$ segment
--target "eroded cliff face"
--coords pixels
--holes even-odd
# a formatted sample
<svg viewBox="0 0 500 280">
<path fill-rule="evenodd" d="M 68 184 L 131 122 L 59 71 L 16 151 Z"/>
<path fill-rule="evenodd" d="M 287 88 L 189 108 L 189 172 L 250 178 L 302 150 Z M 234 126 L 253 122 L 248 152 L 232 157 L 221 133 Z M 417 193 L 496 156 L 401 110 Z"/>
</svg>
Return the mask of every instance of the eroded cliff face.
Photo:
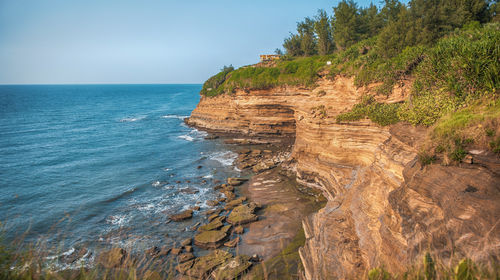
<svg viewBox="0 0 500 280">
<path fill-rule="evenodd" d="M 437 254 L 444 260 L 455 259 L 465 256 L 481 261 L 490 260 L 496 261 L 500 253 L 500 168 L 498 164 L 485 161 L 481 164 L 447 167 L 436 165 L 422 167 L 416 160 L 416 154 L 425 134 L 425 130 L 401 124 L 388 127 L 381 127 L 367 120 L 337 124 L 334 117 L 351 108 L 363 94 L 370 94 L 370 88 L 355 88 L 352 79 L 338 78 L 333 81 L 322 79 L 314 90 L 288 87 L 246 92 L 240 91 L 233 94 L 209 98 L 203 97 L 187 122 L 192 125 L 212 130 L 250 135 L 286 135 L 295 136 L 295 142 L 288 166 L 296 172 L 300 183 L 323 190 L 328 200 L 327 206 L 304 220 L 303 225 L 306 236 L 306 245 L 299 251 L 304 267 L 304 275 L 306 279 L 365 278 L 368 269 L 382 265 L 392 272 L 400 272 L 426 251 Z M 394 89 L 393 94 L 386 98 L 379 98 L 379 102 L 395 102 L 405 99 L 408 91 L 403 87 Z"/>
</svg>

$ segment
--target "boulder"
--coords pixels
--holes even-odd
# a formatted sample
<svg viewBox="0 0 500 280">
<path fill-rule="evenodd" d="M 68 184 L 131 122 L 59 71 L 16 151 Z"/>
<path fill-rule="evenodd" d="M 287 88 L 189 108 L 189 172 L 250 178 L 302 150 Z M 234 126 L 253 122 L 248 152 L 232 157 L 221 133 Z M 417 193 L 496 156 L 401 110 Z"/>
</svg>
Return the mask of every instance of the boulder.
<svg viewBox="0 0 500 280">
<path fill-rule="evenodd" d="M 271 161 L 261 161 L 252 167 L 252 169 L 255 173 L 259 173 L 263 171 L 268 170 L 274 167 L 275 166 L 273 162 Z"/>
<path fill-rule="evenodd" d="M 227 220 L 230 223 L 234 225 L 239 225 L 249 223 L 257 220 L 258 219 L 257 215 L 254 214 L 255 208 L 248 205 L 240 205 L 232 210 Z"/>
<path fill-rule="evenodd" d="M 192 238 L 188 238 L 184 239 L 181 243 L 181 246 L 184 247 L 190 245 L 191 245 L 192 241 Z"/>
<path fill-rule="evenodd" d="M 232 258 L 232 254 L 228 252 L 221 250 L 215 250 L 209 254 L 196 259 L 193 264 L 191 268 L 187 270 L 184 274 L 191 277 L 196 278 L 200 278 L 204 279 L 216 268 L 222 264 L 226 263 L 230 259 Z"/>
<path fill-rule="evenodd" d="M 210 215 L 217 214 L 217 215 L 221 213 L 222 209 L 210 209 L 204 212 L 204 214 L 208 216 Z"/>
<path fill-rule="evenodd" d="M 233 200 L 237 197 L 236 196 L 233 192 L 227 191 L 223 191 L 223 193 L 227 199 L 228 200 Z"/>
<path fill-rule="evenodd" d="M 195 246 L 196 245 L 202 248 L 209 249 L 216 248 L 220 247 L 223 243 L 227 236 L 227 233 L 222 231 L 216 230 L 212 230 L 208 231 L 203 231 L 195 236 L 194 239 Z"/>
<path fill-rule="evenodd" d="M 170 218 L 173 221 L 180 221 L 192 218 L 193 212 L 193 210 L 186 210 L 177 214 L 171 215 Z"/>
<path fill-rule="evenodd" d="M 238 186 L 242 184 L 249 179 L 239 178 L 227 178 L 227 181 L 229 185 L 234 186 Z"/>
<path fill-rule="evenodd" d="M 228 233 L 232 226 L 233 225 L 228 225 L 224 226 L 219 230 L 224 232 L 227 233 Z"/>
<path fill-rule="evenodd" d="M 178 255 L 177 259 L 179 263 L 183 263 L 191 260 L 195 258 L 195 256 L 190 252 L 186 252 L 188 253 L 183 253 L 179 255 Z"/>
<path fill-rule="evenodd" d="M 193 252 L 193 247 L 189 245 L 190 246 L 185 246 L 184 249 L 186 252 Z"/>
<path fill-rule="evenodd" d="M 224 246 L 234 248 L 232 247 L 236 247 L 239 242 L 240 238 L 238 237 L 237 237 L 234 239 L 224 243 Z"/>
<path fill-rule="evenodd" d="M 114 268 L 119 267 L 123 265 L 127 257 L 127 253 L 124 249 L 120 248 L 114 248 L 110 250 L 102 253 L 101 253 L 98 258 L 98 263 L 105 267 L 106 268 Z"/>
<path fill-rule="evenodd" d="M 217 206 L 219 203 L 219 201 L 215 200 L 209 200 L 205 203 L 209 206 Z"/>
<path fill-rule="evenodd" d="M 223 215 L 222 217 L 218 217 L 216 218 L 208 224 L 198 227 L 198 231 L 207 231 L 216 230 L 222 227 L 223 226 L 223 222 L 225 218 Z"/>
<path fill-rule="evenodd" d="M 182 248 L 172 248 L 171 251 L 170 251 L 172 255 L 178 255 L 182 252 Z"/>
<path fill-rule="evenodd" d="M 230 201 L 226 203 L 225 207 L 224 208 L 225 210 L 229 210 L 232 209 L 237 206 L 241 205 L 247 198 L 243 196 L 243 197 L 238 198 Z"/>
<path fill-rule="evenodd" d="M 249 269 L 252 264 L 249 260 L 250 259 L 248 256 L 240 255 L 230 259 L 221 265 L 215 270 L 213 271 L 211 275 L 213 279 L 222 280 L 226 280 L 239 279 L 240 275 Z"/>
<path fill-rule="evenodd" d="M 220 216 L 218 214 L 214 214 L 208 217 L 208 221 L 210 222 Z"/>
</svg>

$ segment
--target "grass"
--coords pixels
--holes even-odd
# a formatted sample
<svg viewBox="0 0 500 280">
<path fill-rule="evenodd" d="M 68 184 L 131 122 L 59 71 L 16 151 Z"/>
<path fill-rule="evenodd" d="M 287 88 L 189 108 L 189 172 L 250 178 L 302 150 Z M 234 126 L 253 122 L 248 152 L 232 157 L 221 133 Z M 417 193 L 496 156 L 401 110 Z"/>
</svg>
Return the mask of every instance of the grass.
<svg viewBox="0 0 500 280">
<path fill-rule="evenodd" d="M 492 98 L 490 97 L 475 101 L 466 107 L 447 114 L 437 121 L 431 128 L 424 148 L 428 154 L 432 157 L 440 156 L 444 158 L 444 163 L 447 163 L 448 159 L 454 161 L 460 161 L 466 156 L 468 147 L 479 149 L 490 150 L 499 155 L 500 149 L 500 98 Z"/>
<path fill-rule="evenodd" d="M 493 279 L 499 279 L 500 275 L 498 265 L 494 265 L 490 267 L 480 265 L 467 258 L 461 260 L 453 266 L 449 265 L 445 265 L 437 259 L 432 257 L 428 252 L 423 257 L 421 263 L 417 263 L 407 269 L 408 270 L 400 274 L 390 274 L 383 266 L 371 269 L 368 273 L 367 278 L 371 280 L 411 279 L 422 280 L 449 279 L 460 280 Z"/>
<path fill-rule="evenodd" d="M 399 118 L 397 114 L 400 104 L 396 103 L 391 104 L 377 103 L 373 96 L 364 96 L 359 103 L 354 106 L 351 111 L 341 114 L 339 114 L 336 118 L 337 123 L 360 120 L 366 118 L 368 118 L 374 122 L 380 125 L 384 126 L 392 124 L 399 122 Z"/>
<path fill-rule="evenodd" d="M 200 94 L 207 96 L 215 96 L 221 94 L 232 94 L 236 89 L 251 90 L 266 89 L 281 86 L 301 86 L 310 88 L 314 87 L 316 82 L 319 77 L 318 72 L 325 67 L 326 63 L 330 57 L 313 56 L 315 57 L 309 57 L 287 58 L 277 61 L 275 65 L 267 67 L 266 65 L 252 66 L 243 67 L 233 71 L 222 71 L 212 77 L 205 82 Z"/>
</svg>

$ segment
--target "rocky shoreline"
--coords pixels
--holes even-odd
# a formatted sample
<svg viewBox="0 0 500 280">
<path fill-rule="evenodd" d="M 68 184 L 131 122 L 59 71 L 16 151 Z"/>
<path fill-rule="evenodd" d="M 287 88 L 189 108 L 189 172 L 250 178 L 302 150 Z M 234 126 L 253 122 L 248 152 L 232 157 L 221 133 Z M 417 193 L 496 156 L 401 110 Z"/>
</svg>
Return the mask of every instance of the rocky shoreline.
<svg viewBox="0 0 500 280">
<path fill-rule="evenodd" d="M 396 86 L 388 96 L 376 95 L 375 86 L 357 87 L 353 78 L 339 75 L 334 79 L 320 78 L 314 89 L 288 86 L 257 90 L 237 90 L 233 93 L 212 97 L 202 96 L 198 105 L 186 122 L 190 125 L 205 130 L 238 135 L 238 142 L 246 142 L 245 137 L 271 138 L 290 137 L 294 140 L 287 166 L 295 175 L 299 184 L 320 190 L 327 199 L 326 206 L 301 221 L 306 243 L 299 251 L 304 270 L 300 277 L 307 279 L 363 279 L 371 269 L 383 267 L 391 274 L 401 274 L 429 253 L 444 263 L 454 265 L 464 258 L 486 265 L 497 263 L 500 253 L 500 228 L 498 223 L 500 210 L 500 182 L 498 157 L 485 151 L 467 150 L 465 160 L 455 165 L 439 164 L 425 165 L 418 161 L 418 154 L 425 142 L 427 131 L 425 127 L 417 127 L 403 123 L 381 126 L 368 119 L 339 122 L 337 116 L 351 110 L 364 95 L 371 95 L 380 103 L 397 103 L 406 100 L 410 91 L 405 85 Z"/>
<path fill-rule="evenodd" d="M 121 248 L 114 248 L 98 255 L 97 264 L 107 269 L 121 269 L 129 267 L 142 267 L 146 264 L 164 265 L 162 269 L 146 271 L 148 276 L 158 279 L 165 273 L 178 279 L 203 279 L 207 278 L 222 279 L 235 279 L 243 275 L 248 279 L 265 274 L 267 278 L 276 279 L 285 272 L 298 277 L 300 262 L 297 245 L 289 254 L 293 254 L 293 258 L 288 257 L 287 267 L 275 259 L 293 242 L 303 244 L 304 240 L 297 236 L 303 235 L 301 221 L 306 215 L 318 210 L 324 199 L 320 193 L 298 186 L 293 172 L 288 171 L 283 163 L 289 158 L 292 138 L 241 138 L 235 135 L 211 133 L 206 139 L 216 139 L 221 137 L 226 144 L 235 144 L 238 156 L 234 163 L 238 169 L 253 172 L 251 178 L 227 178 L 226 183 L 216 182 L 212 189 L 220 194 L 217 199 L 205 202 L 213 208 L 200 213 L 198 206 L 169 216 L 170 222 L 182 222 L 192 219 L 193 215 L 205 215 L 204 224 L 197 223 L 188 229 L 195 232 L 194 238 L 188 238 L 177 244 L 148 248 L 140 260 L 138 256 L 133 256 Z M 262 270 L 266 265 L 268 272 Z"/>
</svg>

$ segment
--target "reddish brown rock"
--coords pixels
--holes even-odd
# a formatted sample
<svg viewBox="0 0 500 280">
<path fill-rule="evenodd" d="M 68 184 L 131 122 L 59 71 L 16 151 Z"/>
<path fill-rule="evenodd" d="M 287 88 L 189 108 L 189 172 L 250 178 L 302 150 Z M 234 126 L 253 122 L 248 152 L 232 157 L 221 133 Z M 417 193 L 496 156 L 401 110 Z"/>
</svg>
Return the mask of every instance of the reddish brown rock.
<svg viewBox="0 0 500 280">
<path fill-rule="evenodd" d="M 193 210 L 186 210 L 177 214 L 171 215 L 170 218 L 173 221 L 181 221 L 192 218 L 193 212 Z"/>
<path fill-rule="evenodd" d="M 481 162 L 480 156 L 474 155 L 472 164 L 463 162 L 461 167 L 433 165 L 420 168 L 414 161 L 426 130 L 401 124 L 381 128 L 367 119 L 350 122 L 337 123 L 336 116 L 351 109 L 366 94 L 374 94 L 375 85 L 360 88 L 355 85 L 353 79 L 338 76 L 335 80 L 319 79 L 316 88 L 282 87 L 273 89 L 245 91 L 237 90 L 234 94 L 202 98 L 186 123 L 218 131 L 257 136 L 296 136 L 291 156 L 273 159 L 273 163 L 289 160 L 301 184 L 320 189 L 328 200 L 326 206 L 303 222 L 307 244 L 300 250 L 305 279 L 358 279 L 366 277 L 366 270 L 382 265 L 394 273 L 400 273 L 410 264 L 420 259 L 421 253 L 417 248 L 428 249 L 442 258 L 442 262 L 447 263 L 451 257 L 466 255 L 481 263 L 500 259 L 500 228 L 496 222 L 500 219 L 499 188 L 500 184 L 498 158 Z M 389 96 L 374 96 L 378 102 L 394 103 L 407 99 L 409 81 L 405 81 L 405 86 L 396 85 Z M 323 105 L 326 112 L 319 118 L 312 109 Z"/>
</svg>

